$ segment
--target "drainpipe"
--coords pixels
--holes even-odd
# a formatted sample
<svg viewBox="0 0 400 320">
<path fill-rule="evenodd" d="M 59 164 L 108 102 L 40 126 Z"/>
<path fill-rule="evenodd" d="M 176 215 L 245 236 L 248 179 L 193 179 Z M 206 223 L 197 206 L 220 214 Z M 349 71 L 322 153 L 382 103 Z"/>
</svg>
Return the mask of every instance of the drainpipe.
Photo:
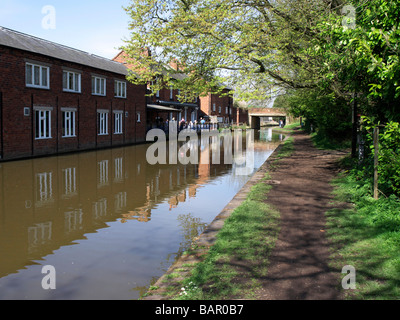
<svg viewBox="0 0 400 320">
<path fill-rule="evenodd" d="M 34 109 L 34 98 L 32 93 L 31 96 L 31 153 L 32 157 L 34 154 L 34 150 L 35 134 L 34 120 L 35 116 Z"/>
<path fill-rule="evenodd" d="M 56 152 L 58 155 L 59 149 L 59 98 L 57 95 L 56 100 Z"/>
<path fill-rule="evenodd" d="M 80 150 L 80 134 L 81 136 L 80 129 L 80 100 L 78 97 L 77 104 L 77 119 L 75 119 L 76 128 L 75 135 L 77 131 L 77 138 L 78 150 Z"/>
<path fill-rule="evenodd" d="M 111 121 L 110 125 L 111 129 L 110 136 L 110 143 L 112 147 L 113 145 L 113 140 L 114 128 L 115 130 L 114 126 L 115 126 L 113 118 L 113 103 L 112 100 L 110 105 L 111 109 L 109 122 L 110 121 Z"/>
<path fill-rule="evenodd" d="M 0 94 L 0 160 L 2 160 L 4 158 L 3 154 L 4 150 L 3 143 L 4 143 L 3 138 L 3 95 L 1 91 Z"/>
</svg>

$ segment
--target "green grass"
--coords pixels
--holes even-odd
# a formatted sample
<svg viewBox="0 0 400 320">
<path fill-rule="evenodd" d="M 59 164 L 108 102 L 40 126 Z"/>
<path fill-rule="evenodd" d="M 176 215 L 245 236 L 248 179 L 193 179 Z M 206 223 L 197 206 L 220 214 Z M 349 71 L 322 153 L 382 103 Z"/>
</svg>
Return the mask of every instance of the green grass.
<svg viewBox="0 0 400 320">
<path fill-rule="evenodd" d="M 279 212 L 269 206 L 265 201 L 271 186 L 265 183 L 271 176 L 267 173 L 264 180 L 253 186 L 245 201 L 239 206 L 225 222 L 223 228 L 219 233 L 215 245 L 211 247 L 204 260 L 193 267 L 191 274 L 182 284 L 184 294 L 177 295 L 175 299 L 197 300 L 252 299 L 259 286 L 259 279 L 267 274 L 270 253 L 275 245 L 279 232 Z M 291 155 L 294 151 L 294 138 L 289 138 L 283 144 L 275 156 L 277 160 Z"/>
<path fill-rule="evenodd" d="M 260 278 L 266 275 L 269 262 L 268 258 L 275 245 L 279 232 L 279 212 L 269 206 L 266 202 L 269 190 L 273 187 L 266 181 L 272 178 L 267 172 L 263 179 L 252 187 L 250 192 L 240 206 L 235 209 L 229 218 L 225 220 L 223 228 L 219 232 L 215 243 L 211 248 L 199 247 L 195 243 L 183 254 L 189 256 L 201 256 L 201 262 L 186 263 L 181 266 L 185 271 L 180 278 L 176 270 L 170 275 L 165 277 L 165 281 L 171 284 L 157 292 L 172 300 L 213 300 L 250 299 L 254 298 L 256 290 L 260 288 Z M 284 156 L 289 156 L 293 151 L 293 139 L 288 139 L 274 155 L 277 159 L 275 163 Z M 151 290 L 143 296 L 152 295 Z M 161 288 L 154 287 L 155 292 Z"/>
<path fill-rule="evenodd" d="M 332 244 L 332 266 L 339 270 L 346 265 L 352 265 L 356 271 L 356 289 L 344 290 L 346 299 L 362 299 L 385 300 L 400 299 L 400 200 L 393 196 L 387 198 L 383 197 L 375 201 L 371 195 L 371 184 L 366 180 L 357 178 L 356 174 L 347 172 L 334 181 L 336 201 L 336 208 L 331 210 L 327 213 L 328 236 Z M 346 206 L 341 206 L 340 203 L 350 203 Z"/>
<path fill-rule="evenodd" d="M 204 260 L 195 265 L 190 276 L 182 284 L 184 294 L 176 297 L 177 299 L 202 300 L 213 300 L 251 297 L 258 285 L 257 279 L 266 274 L 268 263 L 268 257 L 276 241 L 279 231 L 279 213 L 264 202 L 267 194 L 271 187 L 264 182 L 260 182 L 252 188 L 247 198 L 232 214 L 225 222 L 224 226 L 218 235 L 215 245 L 211 247 Z M 241 268 L 243 262 L 245 267 Z"/>
<path fill-rule="evenodd" d="M 296 129 L 300 127 L 300 122 L 296 122 L 294 123 L 286 125 L 284 128 L 277 127 L 273 127 L 273 131 L 275 131 L 279 133 L 291 133 Z"/>
<path fill-rule="evenodd" d="M 292 137 L 288 137 L 281 146 L 278 153 L 277 152 L 276 158 L 279 159 L 289 157 L 293 154 L 294 150 L 294 138 Z"/>
</svg>

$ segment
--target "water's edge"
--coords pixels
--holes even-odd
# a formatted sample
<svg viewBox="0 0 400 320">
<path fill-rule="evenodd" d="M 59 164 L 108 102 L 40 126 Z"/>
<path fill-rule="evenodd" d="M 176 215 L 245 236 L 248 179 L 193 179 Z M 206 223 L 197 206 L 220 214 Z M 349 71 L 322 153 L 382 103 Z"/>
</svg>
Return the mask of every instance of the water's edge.
<svg viewBox="0 0 400 320">
<path fill-rule="evenodd" d="M 181 255 L 171 266 L 164 275 L 162 275 L 140 300 L 169 300 L 163 293 L 169 288 L 167 287 L 176 286 L 178 282 L 185 278 L 188 273 L 187 266 L 189 264 L 194 264 L 200 261 L 200 257 L 207 253 L 208 249 L 215 243 L 217 235 L 222 228 L 226 219 L 228 219 L 235 210 L 238 207 L 245 201 L 252 187 L 265 178 L 265 174 L 269 171 L 269 167 L 272 161 L 274 161 L 278 150 L 282 147 L 283 143 L 289 136 L 286 136 L 282 142 L 272 153 L 255 173 L 224 208 L 206 228 L 200 236 L 193 240 L 192 246 L 195 250 L 194 253 Z M 169 276 L 174 273 L 174 276 Z"/>
</svg>

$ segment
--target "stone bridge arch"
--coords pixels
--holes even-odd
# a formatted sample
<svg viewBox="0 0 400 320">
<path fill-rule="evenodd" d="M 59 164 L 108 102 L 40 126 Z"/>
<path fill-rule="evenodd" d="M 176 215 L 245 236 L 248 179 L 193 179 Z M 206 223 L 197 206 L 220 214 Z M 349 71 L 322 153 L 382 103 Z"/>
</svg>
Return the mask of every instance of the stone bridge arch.
<svg viewBox="0 0 400 320">
<path fill-rule="evenodd" d="M 251 128 L 254 129 L 260 129 L 261 119 L 261 118 L 268 117 L 284 117 L 286 120 L 286 124 L 288 119 L 288 114 L 283 110 L 275 108 L 251 108 L 248 113 L 249 115 L 249 123 Z"/>
</svg>

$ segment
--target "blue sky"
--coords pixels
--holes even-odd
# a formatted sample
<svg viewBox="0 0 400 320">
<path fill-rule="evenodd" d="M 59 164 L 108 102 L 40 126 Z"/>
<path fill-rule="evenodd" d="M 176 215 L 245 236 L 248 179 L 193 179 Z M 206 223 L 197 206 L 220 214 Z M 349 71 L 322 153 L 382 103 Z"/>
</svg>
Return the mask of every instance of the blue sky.
<svg viewBox="0 0 400 320">
<path fill-rule="evenodd" d="M 24 0 L 0 0 L 0 26 L 8 28 L 85 51 L 111 59 L 119 52 L 117 48 L 123 44 L 122 39 L 129 38 L 128 22 L 129 24 L 129 17 L 123 8 L 129 5 L 130 0 L 53 0 L 40 1 Z M 55 10 L 55 29 L 43 28 L 42 25 L 43 20 L 48 21 L 48 15 L 41 10 L 46 6 L 52 6 Z"/>
</svg>

